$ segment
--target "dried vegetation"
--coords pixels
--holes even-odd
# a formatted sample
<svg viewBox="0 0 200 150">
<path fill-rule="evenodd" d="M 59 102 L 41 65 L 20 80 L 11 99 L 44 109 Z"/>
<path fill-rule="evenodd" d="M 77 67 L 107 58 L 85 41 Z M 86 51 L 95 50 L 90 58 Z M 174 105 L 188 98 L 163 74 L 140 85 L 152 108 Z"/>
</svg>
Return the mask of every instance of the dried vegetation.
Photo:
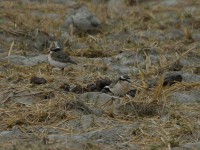
<svg viewBox="0 0 200 150">
<path fill-rule="evenodd" d="M 52 129 L 59 130 L 61 133 L 78 134 L 85 131 L 78 131 L 70 129 L 63 125 L 71 120 L 78 118 L 82 115 L 93 113 L 90 107 L 96 104 L 89 102 L 88 103 L 79 101 L 79 95 L 73 92 L 66 92 L 65 87 L 59 88 L 63 86 L 63 82 L 84 87 L 99 79 L 106 78 L 112 79 L 116 74 L 109 69 L 106 63 L 94 59 L 104 57 L 112 57 L 119 53 L 133 51 L 137 53 L 142 53 L 145 57 L 145 65 L 141 67 L 139 73 L 133 74 L 134 78 L 141 82 L 135 82 L 133 86 L 140 90 L 134 98 L 125 96 L 121 100 L 120 111 L 118 115 L 114 115 L 112 110 L 106 110 L 103 117 L 122 125 L 134 123 L 139 123 L 141 126 L 131 133 L 131 139 L 127 143 L 133 143 L 145 149 L 168 148 L 177 147 L 185 143 L 194 142 L 199 141 L 200 127 L 199 129 L 200 104 L 178 104 L 168 99 L 172 93 L 183 90 L 192 91 L 200 88 L 200 83 L 187 83 L 185 82 L 177 83 L 171 86 L 163 86 L 164 79 L 162 75 L 171 68 L 176 70 L 177 66 L 173 67 L 181 58 L 186 58 L 192 55 L 200 56 L 199 42 L 194 40 L 192 35 L 197 29 L 199 32 L 200 20 L 200 10 L 194 14 L 182 11 L 185 6 L 200 6 L 198 0 L 184 1 L 175 7 L 165 7 L 159 6 L 152 9 L 145 3 L 132 4 L 133 2 L 128 2 L 133 6 L 125 6 L 134 10 L 125 15 L 119 16 L 113 12 L 106 13 L 101 11 L 104 7 L 96 9 L 96 6 L 90 2 L 84 2 L 100 19 L 105 21 L 105 27 L 101 34 L 93 35 L 85 35 L 81 36 L 75 35 L 76 42 L 84 42 L 88 47 L 74 51 L 70 51 L 71 44 L 68 40 L 63 46 L 71 55 L 77 57 L 82 64 L 79 68 L 66 68 L 64 77 L 61 72 L 51 72 L 50 66 L 44 63 L 29 67 L 12 64 L 8 62 L 0 62 L 1 69 L 0 74 L 0 131 L 11 130 L 14 126 L 18 125 L 22 133 L 27 134 L 27 141 L 39 141 L 36 145 L 41 148 L 50 147 L 52 143 L 46 140 L 49 134 L 48 130 Z M 13 1 L 2 1 L 0 4 L 0 28 L 1 38 L 0 43 L 2 48 L 7 50 L 6 53 L 2 53 L 1 57 L 8 55 L 19 55 L 26 56 L 41 53 L 47 53 L 49 46 L 47 42 L 40 52 L 34 49 L 33 41 L 38 40 L 35 31 L 39 29 L 49 41 L 49 35 L 53 35 L 53 38 L 58 39 L 61 37 L 61 26 L 65 16 L 73 6 L 69 7 L 65 5 L 52 3 L 29 3 Z M 144 36 L 143 30 L 162 32 L 168 31 L 175 28 L 182 29 L 184 38 L 178 39 L 173 39 L 159 40 L 157 36 Z M 138 42 L 131 42 L 130 38 L 115 41 L 114 39 L 108 40 L 103 38 L 109 34 L 123 32 L 127 29 L 132 30 L 139 37 Z M 153 48 L 160 56 L 160 62 L 156 65 L 152 61 L 149 55 L 148 48 Z M 148 78 L 159 76 L 159 82 L 154 88 L 150 89 L 147 84 Z M 46 84 L 37 85 L 30 83 L 30 79 L 35 76 L 46 79 Z M 24 144 L 20 147 L 18 142 L 13 148 L 24 148 L 31 147 L 35 150 L 34 144 Z M 194 66 L 184 67 L 184 71 L 192 72 L 198 67 L 195 63 Z M 98 145 L 87 143 L 86 147 L 90 149 L 102 149 Z M 101 125 L 95 124 L 94 126 L 87 129 L 87 132 L 103 128 Z M 0 144 L 1 149 L 14 144 L 8 142 Z M 170 20 L 170 15 L 175 15 L 177 22 Z M 36 130 L 36 126 L 46 128 L 40 132 Z M 56 19 L 50 16 L 50 14 L 55 14 L 60 17 Z M 111 17 L 116 23 L 112 24 L 108 21 Z M 190 19 L 189 24 L 184 24 L 185 19 Z M 165 56 L 169 54 L 173 55 L 170 60 Z M 114 124 L 105 126 L 110 129 Z M 158 15 L 165 12 L 166 16 Z M 97 106 L 100 108 L 104 109 L 105 106 Z"/>
</svg>

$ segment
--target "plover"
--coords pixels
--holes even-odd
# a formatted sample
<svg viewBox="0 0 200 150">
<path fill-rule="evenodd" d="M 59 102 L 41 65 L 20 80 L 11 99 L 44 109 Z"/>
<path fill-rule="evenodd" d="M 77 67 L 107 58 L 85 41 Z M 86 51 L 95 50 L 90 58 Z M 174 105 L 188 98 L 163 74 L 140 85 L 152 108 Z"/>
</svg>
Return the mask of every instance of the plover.
<svg viewBox="0 0 200 150">
<path fill-rule="evenodd" d="M 110 84 L 112 85 L 107 86 L 106 85 L 102 91 L 103 92 L 109 91 L 110 92 L 114 94 L 114 95 L 121 96 L 125 95 L 130 89 L 131 84 L 130 77 L 126 76 L 120 76 L 120 78 L 117 78 L 119 79 L 114 82 Z"/>
<path fill-rule="evenodd" d="M 57 44 L 55 41 L 55 43 L 56 47 L 51 49 L 49 54 L 48 56 L 48 60 L 51 65 L 56 68 L 58 68 L 62 70 L 65 70 L 63 69 L 71 64 L 78 64 L 70 58 L 68 54 L 67 54 L 63 51 L 62 50 Z"/>
</svg>

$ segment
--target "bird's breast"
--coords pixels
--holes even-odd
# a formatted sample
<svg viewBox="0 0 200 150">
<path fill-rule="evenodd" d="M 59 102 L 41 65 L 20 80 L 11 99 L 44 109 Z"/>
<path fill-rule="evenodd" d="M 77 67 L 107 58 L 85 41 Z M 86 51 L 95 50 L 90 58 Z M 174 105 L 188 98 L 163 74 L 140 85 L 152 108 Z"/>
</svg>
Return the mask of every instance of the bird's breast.
<svg viewBox="0 0 200 150">
<path fill-rule="evenodd" d="M 53 59 L 52 58 L 50 53 L 48 56 L 48 60 L 51 65 L 57 68 L 63 69 L 64 68 L 67 66 L 67 63 L 64 63 L 57 61 Z"/>
<path fill-rule="evenodd" d="M 111 92 L 116 95 L 123 95 L 127 93 L 130 89 L 130 84 L 127 82 L 128 83 L 124 82 L 118 82 L 112 89 L 111 87 Z"/>
</svg>

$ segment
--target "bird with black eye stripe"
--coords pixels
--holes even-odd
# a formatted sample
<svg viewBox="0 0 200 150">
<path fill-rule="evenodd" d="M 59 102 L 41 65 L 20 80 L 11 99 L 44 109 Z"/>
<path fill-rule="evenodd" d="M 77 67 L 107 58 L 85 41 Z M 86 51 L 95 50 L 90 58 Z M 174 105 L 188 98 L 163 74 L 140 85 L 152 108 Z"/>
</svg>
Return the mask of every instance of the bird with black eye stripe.
<svg viewBox="0 0 200 150">
<path fill-rule="evenodd" d="M 78 64 L 73 60 L 71 59 L 69 55 L 62 50 L 58 45 L 56 41 L 55 43 L 54 41 L 55 47 L 50 49 L 50 52 L 48 56 L 48 60 L 51 66 L 52 66 L 59 69 L 64 70 L 64 68 L 70 65 L 71 64 Z"/>
<path fill-rule="evenodd" d="M 131 84 L 130 77 L 126 75 L 127 76 L 120 76 L 116 81 L 112 82 L 109 86 L 105 86 L 101 92 L 108 93 L 106 92 L 111 92 L 113 94 L 117 96 L 122 96 L 126 94 L 127 94 L 127 93 L 130 89 L 131 88 Z"/>
</svg>

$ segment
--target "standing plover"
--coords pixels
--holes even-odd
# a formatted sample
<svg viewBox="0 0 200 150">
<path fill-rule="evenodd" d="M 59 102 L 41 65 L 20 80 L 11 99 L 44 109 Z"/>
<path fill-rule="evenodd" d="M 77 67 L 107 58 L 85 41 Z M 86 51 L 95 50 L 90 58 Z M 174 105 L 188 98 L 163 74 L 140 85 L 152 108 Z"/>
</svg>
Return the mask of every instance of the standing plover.
<svg viewBox="0 0 200 150">
<path fill-rule="evenodd" d="M 102 91 L 103 92 L 109 91 L 110 92 L 114 94 L 115 95 L 122 96 L 124 95 L 130 90 L 131 82 L 129 79 L 131 78 L 127 76 L 120 76 L 120 77 L 119 79 L 112 83 L 110 84 L 112 85 L 107 86 L 106 85 Z"/>
<path fill-rule="evenodd" d="M 70 58 L 69 55 L 68 55 L 63 51 L 62 50 L 57 44 L 58 43 L 55 43 L 56 47 L 51 49 L 49 54 L 48 56 L 48 60 L 51 65 L 56 68 L 58 68 L 62 70 L 65 70 L 63 69 L 71 64 L 78 64 Z"/>
</svg>

